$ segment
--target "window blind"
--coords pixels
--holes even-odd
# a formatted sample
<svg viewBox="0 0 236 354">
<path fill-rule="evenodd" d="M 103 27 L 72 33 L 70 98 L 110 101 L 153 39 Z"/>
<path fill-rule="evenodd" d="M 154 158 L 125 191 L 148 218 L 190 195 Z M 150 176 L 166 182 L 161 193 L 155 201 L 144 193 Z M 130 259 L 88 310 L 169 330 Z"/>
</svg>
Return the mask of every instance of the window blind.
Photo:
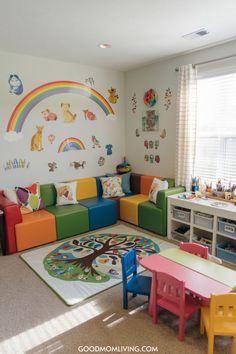
<svg viewBox="0 0 236 354">
<path fill-rule="evenodd" d="M 198 79 L 197 84 L 198 95 L 197 96 L 197 113 L 196 136 L 196 155 L 194 166 L 194 175 L 201 177 L 203 181 L 216 183 L 219 177 L 224 184 L 232 183 L 236 185 L 236 72 L 230 74 Z"/>
</svg>

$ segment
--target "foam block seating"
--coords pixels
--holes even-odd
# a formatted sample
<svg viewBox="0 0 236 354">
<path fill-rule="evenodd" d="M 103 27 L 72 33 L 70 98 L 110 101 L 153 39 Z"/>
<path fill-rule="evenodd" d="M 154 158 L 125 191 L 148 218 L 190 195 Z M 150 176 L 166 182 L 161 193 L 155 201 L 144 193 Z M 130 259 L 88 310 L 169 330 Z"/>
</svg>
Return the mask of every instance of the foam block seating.
<svg viewBox="0 0 236 354">
<path fill-rule="evenodd" d="M 33 213 L 27 214 L 22 216 L 22 222 L 15 225 L 17 251 L 22 251 L 22 250 L 45 244 L 56 240 L 56 229 L 54 216 L 50 213 L 44 210 L 39 210 Z"/>
<path fill-rule="evenodd" d="M 131 173 L 130 178 L 130 187 L 131 193 L 125 194 L 124 196 L 107 199 L 102 198 L 102 189 L 100 177 L 86 178 L 75 180 L 77 186 L 76 193 L 76 198 L 79 204 L 67 205 L 56 205 L 57 194 L 53 183 L 45 184 L 40 186 L 40 193 L 46 208 L 23 216 L 21 214 L 19 205 L 9 201 L 0 190 L 0 209 L 4 211 L 7 246 L 7 253 L 13 253 L 47 243 L 73 236 L 110 225 L 117 222 L 117 217 L 130 223 L 164 236 L 167 232 L 167 196 L 185 191 L 184 187 L 174 187 L 174 179 L 167 179 L 169 189 L 158 192 L 156 204 L 149 201 L 148 195 L 154 176 L 147 176 L 135 173 Z"/>
<path fill-rule="evenodd" d="M 90 230 L 94 230 L 100 228 L 113 224 L 117 222 L 117 205 L 116 201 L 108 199 L 104 199 L 100 197 L 96 198 L 93 198 L 82 200 L 81 199 L 80 204 L 87 208 L 88 208 L 89 218 L 89 228 Z"/>
<path fill-rule="evenodd" d="M 153 180 L 156 176 L 149 176 L 134 174 L 132 178 L 135 188 L 135 192 L 140 194 L 137 194 L 133 197 L 128 197 L 121 199 L 120 204 L 120 219 L 163 236 L 167 236 L 167 196 L 179 193 L 186 191 L 184 187 L 175 187 L 173 179 L 166 178 L 169 188 L 166 190 L 159 191 L 157 197 L 156 204 L 150 202 L 148 197 L 149 193 Z M 163 177 L 156 177 L 160 179 L 163 179 Z"/>
<path fill-rule="evenodd" d="M 57 240 L 59 240 L 85 232 L 89 231 L 89 222 L 88 209 L 82 205 L 76 204 L 78 205 L 72 205 L 52 206 L 45 208 L 48 212 L 54 215 L 55 219 L 56 228 Z"/>
</svg>

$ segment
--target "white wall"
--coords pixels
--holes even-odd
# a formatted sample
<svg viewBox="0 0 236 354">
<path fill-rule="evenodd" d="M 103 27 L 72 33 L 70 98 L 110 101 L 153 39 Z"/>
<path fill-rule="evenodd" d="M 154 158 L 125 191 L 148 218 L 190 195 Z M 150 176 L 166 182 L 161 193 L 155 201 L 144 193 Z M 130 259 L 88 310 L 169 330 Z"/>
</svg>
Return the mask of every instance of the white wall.
<svg viewBox="0 0 236 354">
<path fill-rule="evenodd" d="M 122 159 L 126 155 L 135 172 L 170 177 L 174 177 L 175 165 L 176 96 L 178 75 L 175 71 L 176 67 L 189 63 L 197 63 L 203 61 L 222 57 L 236 53 L 236 41 L 156 63 L 140 69 L 130 71 L 125 74 L 117 71 L 86 66 L 75 63 L 68 63 L 4 52 L 0 52 L 1 63 L 0 70 L 0 95 L 1 99 L 0 110 L 0 131 L 1 135 L 0 144 L 0 189 L 20 185 L 26 185 L 36 181 L 43 183 L 100 175 L 115 171 L 115 167 Z M 22 128 L 23 139 L 16 142 L 8 142 L 4 138 L 10 117 L 15 107 L 28 92 L 41 85 L 52 81 L 69 80 L 85 83 L 87 77 L 93 77 L 95 81 L 94 88 L 108 100 L 108 89 L 112 86 L 116 88 L 119 96 L 118 104 L 111 104 L 117 116 L 117 120 L 109 120 L 97 104 L 86 98 L 78 95 L 66 94 L 52 96 L 40 102 L 29 114 Z M 159 114 L 159 132 L 142 132 L 141 118 L 147 109 L 143 102 L 143 93 L 151 87 L 157 91 L 159 99 L 157 106 Z M 70 136 L 75 136 L 85 143 L 86 150 L 74 151 L 63 153 L 57 153 L 60 142 Z M 18 74 L 23 81 L 24 91 L 20 96 L 9 93 L 8 78 L 10 74 Z M 36 131 L 36 125 L 43 125 L 43 152 L 34 152 L 30 150 L 31 139 Z M 60 102 L 71 102 L 71 112 L 78 114 L 75 123 L 64 123 Z M 30 163 L 29 168 L 5 170 L 6 162 L 16 158 L 25 160 Z M 58 120 L 54 122 L 47 122 L 42 118 L 41 111 L 48 107 L 58 115 Z M 165 111 L 164 102 L 164 95 L 167 88 L 172 89 L 172 102 L 169 109 Z M 83 110 L 87 108 L 94 112 L 99 118 L 95 121 L 84 120 Z M 144 146 L 145 139 L 154 141 L 159 139 L 160 144 L 158 149 L 147 150 Z M 160 155 L 160 164 L 144 162 L 144 154 Z M 71 161 L 86 161 L 85 169 L 76 170 L 70 166 Z M 103 147 L 92 149 L 91 135 L 95 135 Z M 137 98 L 137 109 L 135 114 L 132 113 L 131 99 L 135 91 Z M 105 145 L 111 143 L 113 146 L 113 155 L 107 156 Z M 57 162 L 57 169 L 53 172 L 49 172 L 48 162 Z M 101 167 L 97 164 L 99 156 L 105 156 L 105 164 Z M 49 134 L 53 134 L 57 137 L 52 145 L 47 138 Z M 168 136 L 164 139 L 160 139 L 160 133 L 165 128 Z M 140 132 L 140 136 L 136 138 L 135 131 L 137 127 Z"/>
<path fill-rule="evenodd" d="M 126 146 L 127 150 L 126 154 L 128 161 L 132 164 L 133 170 L 138 173 L 143 173 L 168 177 L 174 177 L 175 173 L 176 116 L 176 101 L 178 78 L 178 74 L 175 70 L 175 68 L 185 64 L 192 63 L 192 64 L 236 54 L 236 40 L 222 45 L 180 56 L 175 58 L 152 64 L 143 68 L 127 72 L 125 76 L 126 88 Z M 159 113 L 159 132 L 142 132 L 141 118 L 147 109 L 158 109 Z M 148 108 L 144 105 L 143 100 L 144 92 L 151 88 L 156 89 L 159 99 L 158 104 L 152 108 Z M 170 88 L 172 92 L 172 102 L 169 109 L 165 111 L 164 103 L 165 89 Z M 144 146 L 145 139 L 154 141 L 159 138 L 160 144 L 158 149 L 147 150 Z M 160 154 L 160 163 L 152 163 L 144 161 L 144 154 Z M 135 91 L 137 98 L 137 109 L 135 114 L 132 113 L 132 106 L 131 99 Z M 165 139 L 160 139 L 160 133 L 165 127 L 167 134 Z M 140 136 L 136 138 L 135 131 L 137 127 L 140 132 Z"/>
<path fill-rule="evenodd" d="M 124 74 L 116 71 L 86 66 L 74 63 L 68 63 L 9 53 L 1 52 L 0 81 L 0 95 L 1 99 L 0 110 L 0 130 L 1 134 L 0 145 L 1 162 L 0 171 L 0 189 L 7 187 L 24 186 L 36 181 L 43 183 L 101 175 L 107 172 L 115 172 L 115 166 L 120 163 L 125 153 L 125 139 L 124 132 L 125 128 L 124 83 Z M 98 104 L 87 98 L 77 94 L 64 93 L 48 97 L 36 105 L 28 115 L 22 129 L 23 138 L 19 141 L 9 142 L 4 138 L 10 117 L 14 109 L 26 94 L 39 86 L 53 81 L 68 80 L 84 83 L 87 77 L 93 77 L 95 81 L 93 88 L 108 100 L 108 90 L 111 86 L 116 88 L 119 96 L 118 102 L 114 105 L 108 101 L 115 112 L 117 119 L 113 120 L 108 118 Z M 85 144 L 86 150 L 73 151 L 58 153 L 58 148 L 61 142 L 68 137 L 76 137 Z M 10 74 L 18 74 L 23 83 L 24 91 L 20 96 L 9 92 L 8 78 Z M 36 131 L 36 125 L 44 126 L 42 141 L 43 148 L 41 152 L 31 150 L 31 140 Z M 74 123 L 64 123 L 61 106 L 61 102 L 67 102 L 71 104 L 70 110 L 78 115 Z M 16 159 L 24 159 L 29 164 L 29 168 L 18 168 L 5 170 L 7 161 Z M 47 108 L 56 113 L 59 118 L 55 121 L 46 122 L 43 118 L 41 112 Z M 88 109 L 97 115 L 97 120 L 93 121 L 85 120 L 83 110 Z M 85 168 L 76 170 L 69 165 L 72 161 L 86 161 Z M 101 148 L 92 148 L 91 135 L 95 135 L 101 144 Z M 48 162 L 57 162 L 57 169 L 53 172 L 49 172 Z M 106 144 L 113 144 L 113 154 L 108 156 L 105 148 Z M 101 168 L 98 164 L 98 158 L 101 156 L 105 157 L 105 164 Z M 52 145 L 48 140 L 48 134 L 54 134 L 56 138 Z"/>
</svg>

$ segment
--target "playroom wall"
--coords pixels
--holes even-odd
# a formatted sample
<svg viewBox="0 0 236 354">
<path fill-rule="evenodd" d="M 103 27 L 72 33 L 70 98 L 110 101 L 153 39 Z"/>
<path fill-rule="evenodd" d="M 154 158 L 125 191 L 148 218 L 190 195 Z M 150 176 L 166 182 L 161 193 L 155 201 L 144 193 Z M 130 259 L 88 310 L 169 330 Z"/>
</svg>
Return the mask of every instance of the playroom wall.
<svg viewBox="0 0 236 354">
<path fill-rule="evenodd" d="M 7 187 L 24 186 L 36 181 L 44 183 L 101 175 L 107 172 L 114 172 L 117 164 L 121 162 L 125 154 L 124 74 L 117 71 L 64 62 L 50 60 L 41 58 L 1 52 L 0 81 L 0 95 L 1 99 L 0 112 L 0 132 L 1 136 L 0 143 L 1 158 L 0 179 L 0 189 Z M 37 103 L 27 116 L 22 127 L 20 135 L 13 131 L 7 133 L 9 121 L 15 108 L 24 97 L 30 92 L 41 85 L 62 80 L 79 82 L 85 84 L 100 93 L 110 105 L 116 115 L 107 116 L 101 106 L 101 99 L 97 103 L 89 98 L 79 94 L 65 92 L 47 97 Z M 23 82 L 23 90 L 22 94 L 11 93 L 8 81 L 10 74 L 17 74 Z M 76 137 L 80 143 L 73 146 L 79 150 L 72 150 L 65 152 L 58 152 L 60 144 L 67 138 Z M 65 122 L 60 103 L 70 103 L 70 112 L 77 115 L 72 123 Z M 32 138 L 35 134 L 36 148 L 40 148 L 40 138 L 36 126 L 43 126 L 42 133 L 42 151 L 31 151 L 31 144 Z M 58 116 L 56 120 L 46 121 L 43 117 L 41 112 L 48 108 Z M 108 89 L 112 87 L 116 89 L 116 93 L 119 97 L 116 103 L 109 101 Z M 96 120 L 85 119 L 84 110 L 88 110 L 96 115 Z M 75 168 L 71 163 L 85 161 L 84 167 Z M 53 171 L 49 171 L 49 164 L 53 164 L 57 166 Z M 92 136 L 96 137 L 97 143 L 93 148 Z M 54 135 L 55 139 L 50 141 L 48 135 Z M 105 145 L 112 145 L 112 149 L 107 149 Z M 26 109 L 29 103 L 26 98 Z M 71 146 L 65 143 L 65 148 Z M 82 149 L 84 143 L 85 149 Z"/>
<path fill-rule="evenodd" d="M 167 60 L 161 61 L 145 67 L 127 72 L 125 76 L 126 90 L 126 155 L 135 172 L 159 176 L 171 177 L 175 177 L 176 129 L 176 103 L 177 97 L 178 75 L 175 69 L 182 65 L 193 63 L 192 64 L 236 54 L 236 41 L 232 41 L 227 43 L 210 48 L 194 52 L 187 55 L 183 55 Z M 142 117 L 145 116 L 147 110 L 155 110 L 159 116 L 159 130 L 151 132 L 142 131 Z M 144 93 L 151 88 L 157 92 L 158 98 L 157 104 L 152 107 L 147 107 L 143 102 Z M 144 145 L 145 140 L 154 142 L 159 139 L 159 147 L 155 150 L 155 143 L 152 149 L 147 149 Z M 171 94 L 169 103 L 165 95 L 166 91 L 169 87 Z M 161 161 L 157 163 L 155 158 L 158 154 Z M 154 163 L 150 162 L 150 155 L 154 156 Z M 136 137 L 136 129 L 138 128 L 140 136 Z M 148 155 L 149 161 L 145 161 L 144 156 Z M 227 59 L 220 64 L 227 65 Z M 136 98 L 134 96 L 135 92 Z"/>
</svg>

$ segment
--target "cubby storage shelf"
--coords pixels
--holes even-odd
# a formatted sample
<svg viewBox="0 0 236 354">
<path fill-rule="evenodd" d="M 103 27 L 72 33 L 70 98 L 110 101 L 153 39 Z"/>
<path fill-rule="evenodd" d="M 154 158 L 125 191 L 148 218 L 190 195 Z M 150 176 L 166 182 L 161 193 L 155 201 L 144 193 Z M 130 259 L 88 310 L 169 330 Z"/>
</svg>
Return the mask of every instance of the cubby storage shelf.
<svg viewBox="0 0 236 354">
<path fill-rule="evenodd" d="M 190 225 L 190 222 L 179 220 L 181 219 L 172 218 L 173 221 L 180 222 L 182 224 L 186 225 Z"/>
<path fill-rule="evenodd" d="M 217 203 L 212 199 L 201 199 L 197 198 L 189 199 L 185 199 L 181 198 L 181 195 L 173 195 L 168 197 L 168 238 L 174 240 L 178 240 L 172 235 L 176 233 L 176 229 L 182 225 L 188 225 L 190 228 L 188 237 L 182 239 L 186 242 L 194 242 L 201 243 L 200 239 L 202 238 L 206 240 L 207 246 L 209 247 L 209 251 L 212 255 L 216 255 L 217 246 L 223 242 L 232 240 L 236 240 L 236 236 L 224 233 L 219 230 L 219 226 L 224 218 L 226 221 L 235 225 L 236 223 L 236 206 L 231 203 Z M 185 210 L 189 216 L 190 222 L 185 221 L 180 218 L 176 218 L 176 211 L 174 214 L 175 209 Z M 236 261 L 232 263 L 223 258 L 222 257 L 223 262 L 236 265 Z"/>
<path fill-rule="evenodd" d="M 213 231 L 213 229 L 211 229 L 201 226 L 194 224 L 193 223 L 193 227 L 206 231 L 212 233 Z"/>
<path fill-rule="evenodd" d="M 236 240 L 235 236 L 225 235 L 227 234 L 221 233 L 217 231 L 217 234 L 215 235 L 219 236 L 230 239 L 235 240 Z"/>
</svg>

